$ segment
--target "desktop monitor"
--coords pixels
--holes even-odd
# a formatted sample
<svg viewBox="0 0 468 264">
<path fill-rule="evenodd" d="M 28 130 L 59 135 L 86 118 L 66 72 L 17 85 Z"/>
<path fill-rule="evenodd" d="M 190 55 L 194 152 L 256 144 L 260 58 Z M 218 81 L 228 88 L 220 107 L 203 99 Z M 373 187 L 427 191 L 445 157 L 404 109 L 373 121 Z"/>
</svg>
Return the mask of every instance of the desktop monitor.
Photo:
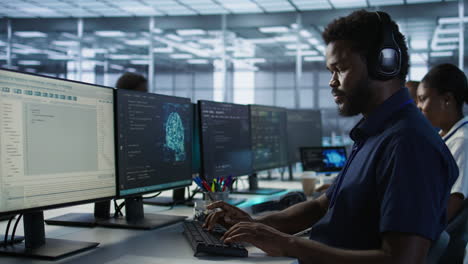
<svg viewBox="0 0 468 264">
<path fill-rule="evenodd" d="M 192 174 L 200 174 L 201 164 L 201 155 L 200 142 L 199 123 L 199 119 L 198 108 L 197 104 L 192 104 L 193 110 L 193 127 L 192 132 L 193 130 L 192 137 Z"/>
<path fill-rule="evenodd" d="M 322 129 L 321 114 L 320 110 L 300 109 L 290 110 L 287 111 L 288 151 L 288 155 L 289 163 L 292 164 L 300 161 L 300 147 L 313 146 L 322 146 Z"/>
<path fill-rule="evenodd" d="M 243 105 L 208 101 L 199 101 L 198 105 L 200 117 L 200 130 L 202 163 L 202 175 L 208 181 L 220 177 L 248 175 L 252 172 L 252 158 L 250 134 L 249 113 L 249 109 L 247 105 Z"/>
<path fill-rule="evenodd" d="M 286 109 L 278 107 L 263 106 L 257 105 L 250 105 L 251 135 L 253 158 L 253 170 L 258 172 L 259 171 L 286 166 L 288 162 L 287 141 L 287 118 Z"/>
<path fill-rule="evenodd" d="M 112 198 L 116 195 L 115 170 L 113 89 L 82 83 L 0 69 L 0 141 L 2 146 L 0 154 L 0 215 L 23 213 L 26 243 L 12 246 L 0 247 L 0 254 L 25 255 L 35 257 L 56 258 L 91 247 L 72 241 L 60 241 L 53 239 L 45 239 L 42 210 L 85 203 Z M 53 247 L 53 253 L 49 254 L 49 247 Z"/>
<path fill-rule="evenodd" d="M 159 227 L 164 217 L 177 221 L 183 219 L 171 218 L 170 216 L 143 214 L 143 204 L 141 195 L 166 190 L 190 186 L 192 181 L 192 128 L 193 124 L 192 117 L 192 106 L 189 99 L 171 96 L 161 95 L 129 90 L 119 89 L 116 93 L 118 176 L 117 189 L 119 198 L 126 198 L 125 205 L 127 214 L 125 219 L 115 218 L 106 219 L 97 223 L 100 225 L 147 229 Z"/>
<path fill-rule="evenodd" d="M 301 157 L 301 161 L 304 171 L 329 172 L 340 172 L 345 165 L 347 159 L 345 147 L 303 147 L 300 149 Z"/>
</svg>

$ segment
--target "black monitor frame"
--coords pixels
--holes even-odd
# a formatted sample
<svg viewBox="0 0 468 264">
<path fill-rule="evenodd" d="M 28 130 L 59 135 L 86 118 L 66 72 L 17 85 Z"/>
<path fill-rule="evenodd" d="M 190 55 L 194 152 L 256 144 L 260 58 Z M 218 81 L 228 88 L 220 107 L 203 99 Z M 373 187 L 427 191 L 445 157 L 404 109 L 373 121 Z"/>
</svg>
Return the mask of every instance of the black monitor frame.
<svg viewBox="0 0 468 264">
<path fill-rule="evenodd" d="M 307 167 L 306 163 L 307 163 L 304 157 L 304 153 L 307 151 L 313 150 L 317 150 L 321 151 L 330 149 L 331 150 L 340 150 L 344 151 L 345 156 L 347 157 L 346 147 L 342 146 L 329 146 L 325 147 L 319 146 L 314 146 L 312 147 L 302 147 L 300 148 L 301 158 L 301 162 L 304 171 L 312 171 Z M 319 168 L 321 169 L 316 172 L 338 172 L 342 170 L 343 168 L 336 167 L 331 169 L 323 168 Z"/>
<path fill-rule="evenodd" d="M 116 199 L 122 199 L 129 198 L 141 196 L 147 194 L 169 190 L 177 189 L 187 187 L 192 185 L 192 175 L 190 172 L 190 178 L 188 178 L 186 183 L 175 186 L 168 187 L 164 188 L 160 188 L 152 190 L 136 193 L 124 195 L 120 194 L 120 176 L 119 171 L 120 165 L 118 157 L 119 157 L 118 150 L 118 123 L 118 116 L 117 118 L 118 109 L 117 108 L 119 103 L 117 97 L 118 89 L 114 94 L 114 102 L 115 102 L 114 106 L 116 130 L 115 136 L 116 140 L 116 168 L 117 172 L 116 181 Z M 185 100 L 191 104 L 190 99 L 182 97 L 172 96 L 157 94 L 152 94 L 150 95 L 169 98 L 176 98 L 179 100 Z M 129 90 L 124 91 L 137 94 L 147 93 L 145 94 L 151 94 L 144 92 Z M 191 154 L 190 156 L 190 171 L 192 171 Z M 191 113 L 193 110 L 192 104 L 190 105 Z M 192 121 L 191 126 L 193 130 L 193 123 Z M 189 152 L 192 152 L 191 148 Z M 189 135 L 192 137 L 192 134 Z"/>
<path fill-rule="evenodd" d="M 289 150 L 288 146 L 287 137 L 287 112 L 286 108 L 278 107 L 274 106 L 256 105 L 249 105 L 249 109 L 250 129 L 250 134 L 252 150 L 253 153 L 253 146 L 252 137 L 253 133 L 252 124 L 252 107 L 258 107 L 263 108 L 268 110 L 269 109 L 273 111 L 284 111 L 286 119 L 284 130 L 284 134 L 286 142 L 285 147 L 286 147 L 285 152 L 286 150 L 286 158 L 281 162 L 277 164 L 269 166 L 265 166 L 255 167 L 254 158 L 254 152 L 252 155 L 252 166 L 253 170 L 257 172 L 277 168 L 284 167 L 288 165 L 289 163 L 288 150 Z"/>
<path fill-rule="evenodd" d="M 198 100 L 198 105 L 197 103 L 198 109 L 199 130 L 200 140 L 200 152 L 201 158 L 200 171 L 200 175 L 203 179 L 208 180 L 210 179 L 206 179 L 205 157 L 205 152 L 203 147 L 205 143 L 203 139 L 203 134 L 202 109 L 201 104 L 204 102 L 212 103 L 225 104 L 248 107 L 249 106 L 238 104 L 222 102 L 218 102 L 206 100 Z M 253 171 L 253 169 L 251 165 L 248 173 L 244 174 L 231 174 L 232 177 L 235 177 L 247 175 L 251 174 Z M 249 131 L 250 129 L 250 113 L 248 119 L 249 127 Z M 251 146 L 250 131 L 249 134 L 250 149 L 251 151 Z"/>
<path fill-rule="evenodd" d="M 120 167 L 121 165 L 119 161 L 119 143 L 118 139 L 120 130 L 119 126 L 118 107 L 119 103 L 118 96 L 119 91 L 117 89 L 114 94 L 115 106 L 116 138 L 116 145 L 117 157 L 116 162 L 117 166 L 116 187 L 116 197 L 119 199 L 125 199 L 125 217 L 113 217 L 96 219 L 96 224 L 100 226 L 118 228 L 141 229 L 148 230 L 158 228 L 182 221 L 187 217 L 157 214 L 145 214 L 143 205 L 144 203 L 144 199 L 143 195 L 163 191 L 184 188 L 192 184 L 192 153 L 191 145 L 189 149 L 190 153 L 190 156 L 188 160 L 189 166 L 189 170 L 187 181 L 182 184 L 174 186 L 166 187 L 135 193 L 122 195 L 120 192 Z M 191 114 L 189 120 L 192 120 L 193 116 L 193 108 L 189 98 L 170 96 L 158 94 L 151 94 L 153 96 L 169 98 L 186 101 L 190 106 L 189 110 Z M 125 93 L 144 94 L 150 94 L 149 93 L 131 90 L 124 90 Z M 192 137 L 193 122 L 189 122 L 191 129 L 189 135 Z"/>
</svg>

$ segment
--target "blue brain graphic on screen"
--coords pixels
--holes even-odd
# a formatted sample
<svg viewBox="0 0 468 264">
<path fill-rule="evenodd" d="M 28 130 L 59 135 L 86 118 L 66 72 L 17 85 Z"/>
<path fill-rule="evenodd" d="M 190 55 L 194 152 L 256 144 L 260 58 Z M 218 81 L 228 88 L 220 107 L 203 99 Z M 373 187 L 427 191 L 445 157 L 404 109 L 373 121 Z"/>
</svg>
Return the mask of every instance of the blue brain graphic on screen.
<svg viewBox="0 0 468 264">
<path fill-rule="evenodd" d="M 338 150 L 327 150 L 323 152 L 324 156 L 324 162 L 326 166 L 326 167 L 330 168 L 331 167 L 339 168 L 343 167 L 346 161 L 346 158 L 345 153 Z"/>
<path fill-rule="evenodd" d="M 165 129 L 166 127 L 166 142 L 165 146 L 170 149 L 175 153 L 175 161 L 184 161 L 186 157 L 184 143 L 184 133 L 185 133 L 183 124 L 181 119 L 178 113 L 173 112 L 169 114 L 167 119 Z"/>
</svg>

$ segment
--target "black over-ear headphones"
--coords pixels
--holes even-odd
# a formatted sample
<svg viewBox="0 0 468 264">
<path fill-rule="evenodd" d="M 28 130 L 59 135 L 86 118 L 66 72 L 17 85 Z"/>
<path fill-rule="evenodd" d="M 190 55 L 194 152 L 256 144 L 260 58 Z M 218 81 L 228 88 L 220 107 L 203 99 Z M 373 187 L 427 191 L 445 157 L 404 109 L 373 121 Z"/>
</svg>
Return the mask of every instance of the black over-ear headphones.
<svg viewBox="0 0 468 264">
<path fill-rule="evenodd" d="M 392 27 L 391 21 L 389 15 L 383 12 L 375 12 L 381 22 L 382 42 L 375 55 L 370 54 L 368 60 L 368 68 L 370 75 L 376 79 L 384 81 L 389 80 L 395 77 L 400 73 L 401 63 L 401 51 L 398 45 L 395 40 Z"/>
</svg>

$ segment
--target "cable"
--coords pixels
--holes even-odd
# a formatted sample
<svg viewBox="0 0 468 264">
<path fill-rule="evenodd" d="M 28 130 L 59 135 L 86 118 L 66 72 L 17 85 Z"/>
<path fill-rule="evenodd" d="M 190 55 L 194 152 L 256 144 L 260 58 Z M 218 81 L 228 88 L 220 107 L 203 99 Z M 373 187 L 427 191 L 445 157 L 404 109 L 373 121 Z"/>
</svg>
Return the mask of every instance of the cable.
<svg viewBox="0 0 468 264">
<path fill-rule="evenodd" d="M 15 215 L 13 215 L 8 222 L 5 234 L 4 241 L 4 245 L 6 246 L 8 242 L 8 237 L 10 226 L 12 222 L 15 217 Z"/>
<path fill-rule="evenodd" d="M 10 240 L 11 244 L 14 244 L 14 240 L 17 228 L 18 225 L 23 215 L 24 214 L 20 214 L 14 226 L 11 238 Z"/>
<path fill-rule="evenodd" d="M 121 213 L 121 208 L 118 204 L 117 206 L 117 201 L 116 199 L 112 200 L 114 201 L 114 218 L 118 218 L 120 216 L 118 215 L 123 216 L 122 211 Z M 124 204 L 125 204 L 125 202 L 121 203 Z M 123 208 L 123 205 L 122 206 Z"/>
<path fill-rule="evenodd" d="M 160 195 L 162 192 L 159 192 L 151 196 L 145 197 L 141 197 L 144 199 L 151 199 L 156 197 Z"/>
<path fill-rule="evenodd" d="M 200 188 L 198 188 L 192 191 L 192 195 L 189 197 L 189 201 L 193 200 L 194 196 L 198 193 L 201 193 L 202 192 Z"/>
</svg>

